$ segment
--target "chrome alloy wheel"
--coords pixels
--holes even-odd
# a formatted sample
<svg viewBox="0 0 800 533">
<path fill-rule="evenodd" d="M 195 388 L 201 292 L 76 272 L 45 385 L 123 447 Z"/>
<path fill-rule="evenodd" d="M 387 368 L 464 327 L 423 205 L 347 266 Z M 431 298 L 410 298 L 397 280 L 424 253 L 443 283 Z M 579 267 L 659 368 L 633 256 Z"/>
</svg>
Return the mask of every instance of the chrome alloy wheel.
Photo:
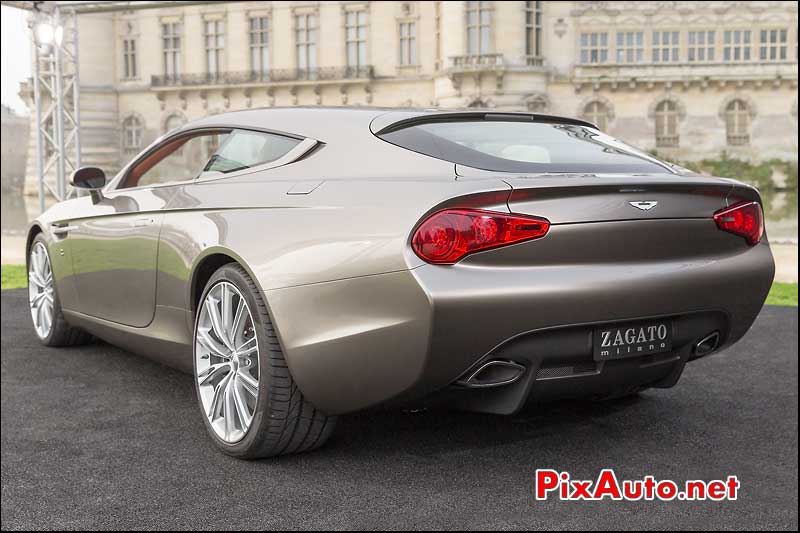
<svg viewBox="0 0 800 533">
<path fill-rule="evenodd" d="M 54 310 L 54 282 L 50 263 L 46 248 L 43 243 L 37 241 L 31 249 L 28 270 L 28 277 L 29 299 L 31 314 L 37 335 L 42 339 L 46 339 L 52 330 Z"/>
<path fill-rule="evenodd" d="M 195 332 L 195 365 L 201 402 L 206 416 L 216 435 L 227 443 L 235 443 L 245 436 L 254 416 L 259 386 L 259 348 L 252 315 L 245 299 L 239 290 L 231 282 L 221 281 L 210 289 L 200 307 Z"/>
</svg>

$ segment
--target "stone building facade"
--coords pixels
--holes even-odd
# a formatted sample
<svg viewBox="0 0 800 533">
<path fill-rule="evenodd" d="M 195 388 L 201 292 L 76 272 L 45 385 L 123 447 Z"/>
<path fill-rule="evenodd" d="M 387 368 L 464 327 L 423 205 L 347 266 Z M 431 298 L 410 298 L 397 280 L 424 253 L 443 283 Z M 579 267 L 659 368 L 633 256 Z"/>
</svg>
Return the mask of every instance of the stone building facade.
<svg viewBox="0 0 800 533">
<path fill-rule="evenodd" d="M 29 123 L 26 117 L 17 115 L 13 110 L 6 105 L 2 105 L 0 112 L 2 131 L 0 138 L 0 189 L 4 195 L 7 194 L 18 193 L 22 186 L 25 173 L 27 156 L 24 143 L 15 142 L 21 138 L 25 138 L 28 134 Z"/>
<path fill-rule="evenodd" d="M 79 15 L 83 163 L 116 169 L 151 140 L 188 120 L 233 109 L 294 105 L 484 107 L 500 110 L 522 110 L 588 118 L 604 130 L 639 147 L 683 160 L 717 156 L 723 151 L 739 157 L 797 159 L 797 3 L 793 1 L 697 2 L 569 1 L 357 1 L 211 2 Z"/>
</svg>

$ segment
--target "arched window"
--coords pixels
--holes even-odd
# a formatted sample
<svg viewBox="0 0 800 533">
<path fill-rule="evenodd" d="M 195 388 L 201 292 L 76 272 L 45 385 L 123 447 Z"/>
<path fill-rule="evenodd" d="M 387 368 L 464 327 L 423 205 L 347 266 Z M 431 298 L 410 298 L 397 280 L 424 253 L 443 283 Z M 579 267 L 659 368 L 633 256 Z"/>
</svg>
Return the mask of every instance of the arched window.
<svg viewBox="0 0 800 533">
<path fill-rule="evenodd" d="M 528 99 L 527 104 L 527 110 L 532 113 L 547 113 L 549 107 L 547 99 L 542 95 L 537 95 Z"/>
<path fill-rule="evenodd" d="M 750 110 L 748 104 L 744 101 L 740 99 L 734 99 L 726 105 L 725 116 L 727 139 L 727 143 L 732 146 L 740 146 L 749 144 L 750 136 Z"/>
<path fill-rule="evenodd" d="M 143 143 L 143 125 L 140 119 L 136 115 L 132 115 L 124 119 L 122 126 L 122 130 L 123 148 L 126 153 L 135 153 L 141 150 Z"/>
<path fill-rule="evenodd" d="M 164 127 L 165 133 L 172 131 L 184 125 L 186 121 L 182 115 L 176 113 L 169 116 L 164 123 Z M 182 147 L 175 150 L 176 156 L 181 156 L 183 153 L 183 149 Z"/>
<path fill-rule="evenodd" d="M 672 100 L 664 100 L 655 107 L 656 146 L 667 148 L 679 146 L 679 122 L 680 114 L 677 103 Z"/>
<path fill-rule="evenodd" d="M 166 119 L 165 123 L 165 133 L 169 132 L 182 126 L 185 122 L 184 118 L 178 114 L 172 114 Z"/>
<path fill-rule="evenodd" d="M 590 102 L 584 107 L 583 114 L 583 118 L 597 126 L 600 131 L 607 131 L 609 120 L 609 109 L 607 105 L 601 101 L 595 100 Z"/>
</svg>

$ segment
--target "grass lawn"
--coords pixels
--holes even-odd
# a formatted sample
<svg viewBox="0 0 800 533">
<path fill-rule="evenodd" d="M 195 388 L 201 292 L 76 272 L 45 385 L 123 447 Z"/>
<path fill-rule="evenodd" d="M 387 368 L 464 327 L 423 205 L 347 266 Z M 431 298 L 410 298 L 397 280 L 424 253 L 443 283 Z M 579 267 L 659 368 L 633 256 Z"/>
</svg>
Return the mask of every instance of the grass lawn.
<svg viewBox="0 0 800 533">
<path fill-rule="evenodd" d="M 798 284 L 794 283 L 779 283 L 775 282 L 773 285 L 766 302 L 767 305 L 798 306 Z M 26 268 L 22 265 L 2 265 L 2 289 L 7 289 L 22 288 L 26 287 Z"/>
<path fill-rule="evenodd" d="M 22 288 L 27 287 L 27 276 L 26 267 L 23 265 L 7 265 L 3 264 L 1 268 L 2 278 L 2 282 L 1 287 L 3 290 L 8 289 Z"/>
<path fill-rule="evenodd" d="M 777 282 L 773 284 L 766 302 L 767 305 L 798 306 L 798 283 L 781 283 Z"/>
</svg>

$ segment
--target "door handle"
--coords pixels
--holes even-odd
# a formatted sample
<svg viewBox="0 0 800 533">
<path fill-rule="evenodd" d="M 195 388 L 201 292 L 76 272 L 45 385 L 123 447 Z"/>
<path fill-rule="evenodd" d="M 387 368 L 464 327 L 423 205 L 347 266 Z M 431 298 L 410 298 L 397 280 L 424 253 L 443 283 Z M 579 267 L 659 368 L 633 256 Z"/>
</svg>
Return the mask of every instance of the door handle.
<svg viewBox="0 0 800 533">
<path fill-rule="evenodd" d="M 141 219 L 136 219 L 132 221 L 131 221 L 130 225 L 133 227 L 142 227 L 150 225 L 154 223 L 154 219 L 152 218 L 139 218 Z"/>
<path fill-rule="evenodd" d="M 58 225 L 54 224 L 52 227 L 52 233 L 58 236 L 62 236 L 66 235 L 70 231 L 78 228 L 77 226 L 67 225 Z"/>
</svg>

